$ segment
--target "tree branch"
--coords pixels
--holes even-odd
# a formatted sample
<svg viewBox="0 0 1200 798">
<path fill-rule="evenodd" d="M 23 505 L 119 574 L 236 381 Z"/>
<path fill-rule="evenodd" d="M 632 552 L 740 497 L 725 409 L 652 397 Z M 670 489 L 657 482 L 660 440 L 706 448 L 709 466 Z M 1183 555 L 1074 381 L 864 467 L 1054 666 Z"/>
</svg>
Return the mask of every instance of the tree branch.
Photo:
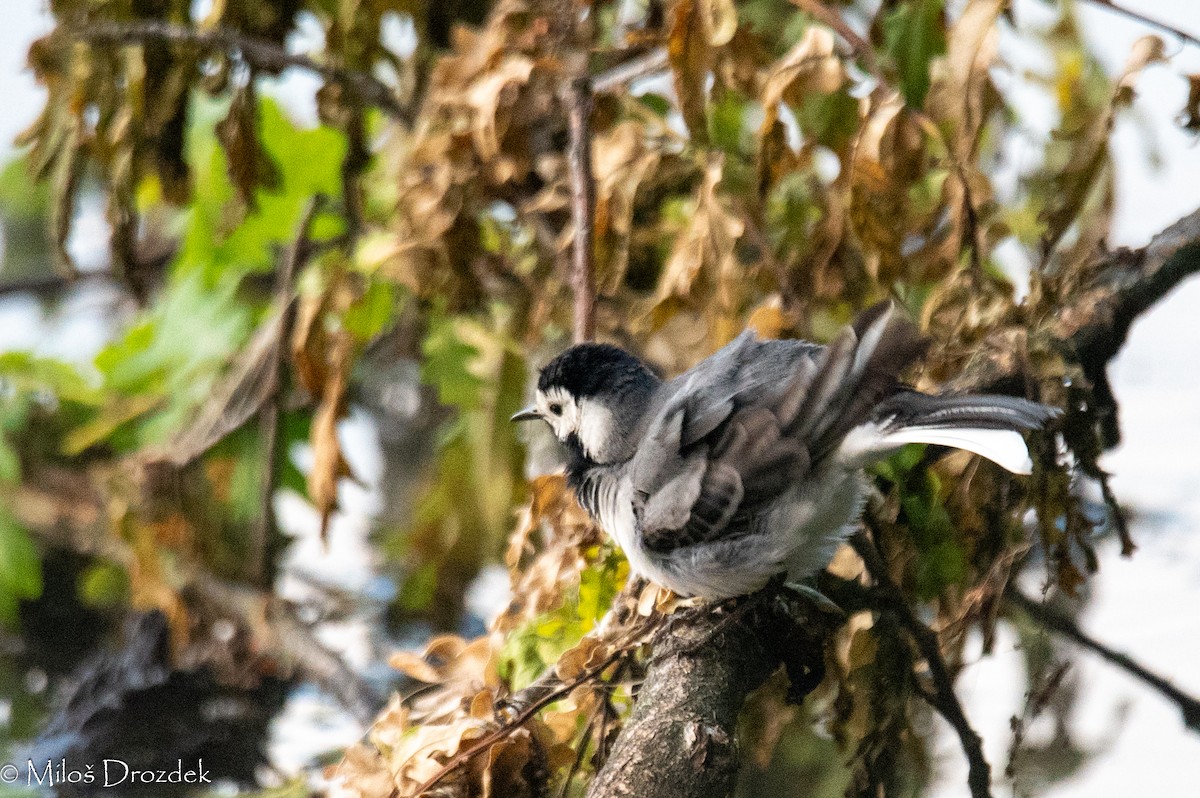
<svg viewBox="0 0 1200 798">
<path fill-rule="evenodd" d="M 823 674 L 824 644 L 833 626 L 831 618 L 810 602 L 771 586 L 720 612 L 706 606 L 702 612 L 681 612 L 655 636 L 653 657 L 632 714 L 617 739 L 612 752 L 588 787 L 587 798 L 634 796 L 641 798 L 718 798 L 732 793 L 740 764 L 736 746 L 736 724 L 745 699 L 784 662 L 793 681 L 789 696 L 797 701 L 814 688 Z"/>
<path fill-rule="evenodd" d="M 666 48 L 659 47 L 614 66 L 596 75 L 591 82 L 591 88 L 596 93 L 616 92 L 635 80 L 666 70 L 670 65 Z"/>
<path fill-rule="evenodd" d="M 1120 350 L 1133 323 L 1185 279 L 1200 272 L 1200 208 L 1158 233 L 1145 247 L 1136 250 L 1122 249 L 1102 254 L 1091 270 L 1093 276 L 1088 285 L 1073 293 L 1074 298 L 1033 334 L 1045 333 L 1065 347 L 1084 368 L 1091 380 L 1103 379 L 1106 365 Z M 978 349 L 979 355 L 960 375 L 945 386 L 947 390 L 959 392 L 986 391 L 1024 391 L 1025 372 L 1021 341 L 1014 341 L 1007 330 L 991 336 Z"/>
<path fill-rule="evenodd" d="M 573 339 L 575 343 L 590 341 L 595 335 L 595 290 L 593 274 L 595 194 L 595 185 L 592 173 L 592 164 L 590 118 L 593 104 L 591 82 L 588 77 L 579 77 L 571 81 L 566 94 L 566 99 L 570 140 L 568 154 L 572 194 L 572 215 L 574 227 L 574 237 L 571 281 L 574 293 L 574 324 Z"/>
<path fill-rule="evenodd" d="M 953 688 L 953 681 L 943 658 L 936 633 L 918 619 L 897 585 L 889 577 L 884 563 L 874 543 L 861 531 L 852 537 L 850 543 L 863 560 L 876 583 L 885 607 L 895 613 L 904 627 L 908 630 L 928 666 L 934 689 L 932 693 L 917 691 L 954 728 L 969 765 L 968 782 L 973 798 L 990 798 L 991 768 L 983 754 L 981 739 L 971 726 Z"/>
<path fill-rule="evenodd" d="M 273 540 L 277 533 L 273 501 L 277 485 L 279 465 L 283 453 L 280 436 L 287 369 L 287 356 L 298 307 L 293 297 L 296 274 L 310 255 L 309 232 L 316 215 L 324 203 L 324 196 L 318 195 L 310 200 L 300 219 L 295 238 L 284 259 L 283 267 L 277 275 L 276 300 L 280 315 L 277 338 L 273 343 L 268 370 L 268 385 L 266 397 L 259 414 L 260 433 L 263 453 L 259 520 L 255 527 L 251 548 L 249 577 L 262 589 L 269 590 L 273 584 L 276 571 Z"/>
<path fill-rule="evenodd" d="M 1138 250 L 1118 249 L 1103 259 L 1091 286 L 1060 317 L 1058 336 L 1072 344 L 1082 363 L 1105 363 L 1113 358 L 1121 348 L 1134 321 L 1187 277 L 1200 272 L 1200 208 L 1159 233 L 1144 247 Z"/>
<path fill-rule="evenodd" d="M 1011 587 L 1004 595 L 1004 599 L 1009 605 L 1018 609 L 1037 624 L 1064 637 L 1101 656 L 1104 660 L 1129 673 L 1177 705 L 1181 711 L 1185 725 L 1193 731 L 1200 732 L 1200 701 L 1186 694 L 1162 677 L 1150 671 L 1127 655 L 1112 649 L 1084 633 L 1073 620 L 1045 604 L 1033 600 Z"/>
<path fill-rule="evenodd" d="M 1110 0 L 1087 0 L 1094 5 L 1101 7 L 1128 18 L 1176 37 L 1182 42 L 1196 46 L 1200 46 L 1200 39 L 1170 24 L 1149 17 Z"/>
<path fill-rule="evenodd" d="M 328 82 L 338 84 L 362 101 L 377 107 L 393 118 L 405 123 L 412 122 L 412 113 L 399 103 L 391 89 L 371 75 L 358 71 L 320 63 L 306 56 L 292 53 L 277 44 L 223 28 L 204 30 L 154 21 L 142 21 L 126 23 L 94 23 L 85 28 L 68 29 L 67 35 L 78 40 L 119 44 L 139 44 L 151 41 L 193 46 L 209 51 L 218 51 L 234 56 L 259 69 L 274 73 L 293 67 L 316 74 Z"/>
</svg>

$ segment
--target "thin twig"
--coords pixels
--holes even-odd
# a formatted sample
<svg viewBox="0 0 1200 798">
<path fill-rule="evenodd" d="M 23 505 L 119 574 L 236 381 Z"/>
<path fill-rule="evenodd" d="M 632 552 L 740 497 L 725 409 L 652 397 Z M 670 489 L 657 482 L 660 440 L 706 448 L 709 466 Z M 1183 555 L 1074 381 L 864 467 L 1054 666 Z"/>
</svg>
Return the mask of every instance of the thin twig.
<svg viewBox="0 0 1200 798">
<path fill-rule="evenodd" d="M 942 655 L 937 635 L 915 615 L 899 588 L 891 579 L 880 555 L 873 542 L 861 530 L 849 541 L 863 560 L 876 583 L 888 609 L 894 612 L 909 632 L 927 664 L 934 689 L 932 694 L 924 690 L 917 691 L 954 729 L 958 736 L 969 766 L 968 782 L 973 798 L 990 798 L 991 768 L 983 754 L 981 739 L 971 726 L 953 688 L 953 682 Z"/>
<path fill-rule="evenodd" d="M 866 70 L 883 86 L 887 82 L 876 59 L 873 47 L 848 25 L 839 14 L 824 5 L 818 0 L 789 0 L 796 6 L 837 33 L 851 49 L 853 55 L 861 59 Z"/>
<path fill-rule="evenodd" d="M 42 297 L 52 297 L 86 282 L 119 283 L 120 279 L 109 271 L 79 272 L 74 275 L 67 275 L 59 273 L 26 279 L 0 283 L 0 296 L 27 293 Z"/>
<path fill-rule="evenodd" d="M 93 42 L 109 42 L 117 44 L 137 44 L 153 41 L 195 46 L 205 50 L 223 52 L 237 57 L 259 69 L 276 73 L 292 66 L 313 73 L 329 82 L 338 84 L 362 100 L 381 109 L 390 116 L 405 123 L 412 122 L 412 113 L 400 103 L 391 89 L 371 75 L 363 72 L 320 63 L 307 56 L 289 52 L 280 45 L 224 28 L 204 30 L 155 21 L 141 21 L 126 23 L 95 23 L 82 28 L 67 29 L 67 35 L 75 39 Z"/>
<path fill-rule="evenodd" d="M 629 652 L 626 647 L 616 647 L 612 653 L 596 666 L 586 671 L 570 682 L 560 683 L 559 687 L 547 692 L 531 703 L 513 720 L 480 739 L 469 748 L 456 754 L 416 791 L 415 796 L 421 796 L 438 784 L 444 777 L 471 759 L 528 722 L 541 709 L 570 692 L 579 686 L 597 677 L 620 658 Z"/>
<path fill-rule="evenodd" d="M 1134 541 L 1123 509 L 1111 487 L 1109 474 L 1101 469 L 1097 469 L 1096 479 L 1099 484 L 1104 502 L 1111 514 L 1113 524 L 1122 548 L 1122 556 L 1131 557 L 1138 547 Z"/>
<path fill-rule="evenodd" d="M 1171 682 L 1150 671 L 1127 655 L 1112 649 L 1084 633 L 1072 619 L 1044 604 L 1033 600 L 1011 587 L 1004 595 L 1005 601 L 1020 610 L 1036 623 L 1071 640 L 1081 646 L 1099 655 L 1106 661 L 1126 671 L 1152 688 L 1177 705 L 1182 713 L 1185 726 L 1200 733 L 1200 701 L 1176 688 Z"/>
<path fill-rule="evenodd" d="M 607 93 L 622 89 L 631 82 L 667 69 L 669 62 L 666 48 L 657 48 L 616 65 L 596 75 L 591 82 L 591 88 L 596 93 Z"/>
<path fill-rule="evenodd" d="M 1111 0 L 1087 0 L 1093 4 L 1174 36 L 1183 42 L 1196 46 L 1200 46 L 1200 38 L 1184 31 L 1170 24 L 1154 19 L 1134 10 L 1125 7 Z"/>
<path fill-rule="evenodd" d="M 295 239 L 288 251 L 282 269 L 278 272 L 276 293 L 280 316 L 279 332 L 272 351 L 269 375 L 271 386 L 267 399 L 260 412 L 260 434 L 262 443 L 261 506 L 259 520 L 251 543 L 250 576 L 261 588 L 269 590 L 274 578 L 272 540 L 276 532 L 276 521 L 273 504 L 282 452 L 280 429 L 285 392 L 286 356 L 298 307 L 292 299 L 296 274 L 309 255 L 309 230 L 325 199 L 318 194 L 308 204 L 299 223 Z"/>
<path fill-rule="evenodd" d="M 582 765 L 592 738 L 596 730 L 595 725 L 600 716 L 601 711 L 607 713 L 608 700 L 606 696 L 602 696 L 598 701 L 597 705 L 589 715 L 578 743 L 576 755 L 563 781 L 557 798 L 567 798 L 571 782 L 579 771 Z"/>
<path fill-rule="evenodd" d="M 566 96 L 570 142 L 568 156 L 571 182 L 574 237 L 571 281 L 574 293 L 574 343 L 592 340 L 595 330 L 595 289 L 593 276 L 595 189 L 592 166 L 590 119 L 593 103 L 591 84 L 587 77 L 577 77 L 570 82 Z"/>
</svg>

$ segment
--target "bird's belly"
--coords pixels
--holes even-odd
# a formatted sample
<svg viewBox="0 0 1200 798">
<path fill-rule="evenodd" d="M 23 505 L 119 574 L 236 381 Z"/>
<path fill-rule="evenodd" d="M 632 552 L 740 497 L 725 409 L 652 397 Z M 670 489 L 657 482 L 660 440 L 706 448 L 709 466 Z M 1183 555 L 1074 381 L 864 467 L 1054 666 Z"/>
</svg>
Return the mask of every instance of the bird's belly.
<svg viewBox="0 0 1200 798">
<path fill-rule="evenodd" d="M 864 483 L 859 473 L 830 468 L 829 473 L 812 475 L 801 484 L 778 499 L 753 522 L 753 529 L 733 538 L 684 547 L 664 554 L 646 549 L 637 531 L 628 484 L 607 495 L 596 508 L 597 520 L 622 549 L 634 572 L 681 595 L 720 599 L 753 593 L 780 572 L 787 571 L 790 579 L 802 579 L 826 566 L 846 534 L 846 526 L 860 509 Z"/>
<path fill-rule="evenodd" d="M 826 472 L 804 482 L 793 496 L 785 496 L 773 511 L 779 515 L 770 524 L 789 541 L 791 550 L 786 562 L 789 578 L 798 580 L 809 576 L 825 567 L 850 531 L 849 524 L 855 520 L 861 511 L 865 493 L 865 480 L 860 470 L 847 471 L 832 466 Z"/>
</svg>

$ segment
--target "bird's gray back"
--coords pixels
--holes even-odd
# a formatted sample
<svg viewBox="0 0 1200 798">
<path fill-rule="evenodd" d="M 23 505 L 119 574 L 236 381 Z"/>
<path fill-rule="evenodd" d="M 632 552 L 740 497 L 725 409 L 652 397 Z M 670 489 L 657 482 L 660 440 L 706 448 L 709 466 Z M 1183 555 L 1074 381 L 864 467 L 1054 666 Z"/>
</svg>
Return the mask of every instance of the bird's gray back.
<svg viewBox="0 0 1200 798">
<path fill-rule="evenodd" d="M 686 442 L 691 443 L 708 434 L 728 416 L 732 405 L 773 404 L 788 386 L 788 379 L 804 360 L 816 361 L 825 349 L 822 345 L 796 340 L 758 340 L 753 331 L 747 330 L 719 351 L 676 378 L 664 383 L 658 390 L 650 416 L 660 412 L 675 401 L 686 401 L 688 406 L 687 428 L 684 435 Z"/>
</svg>

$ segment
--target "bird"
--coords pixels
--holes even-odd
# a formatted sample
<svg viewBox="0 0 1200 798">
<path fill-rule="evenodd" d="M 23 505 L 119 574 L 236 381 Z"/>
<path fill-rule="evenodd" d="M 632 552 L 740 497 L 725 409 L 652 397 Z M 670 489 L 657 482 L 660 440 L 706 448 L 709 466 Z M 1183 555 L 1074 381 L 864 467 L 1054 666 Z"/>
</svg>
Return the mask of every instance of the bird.
<svg viewBox="0 0 1200 798">
<path fill-rule="evenodd" d="M 639 358 L 612 344 L 588 342 L 571 346 L 539 371 L 534 403 L 512 416 L 513 422 L 543 420 L 566 449 L 565 477 L 582 507 L 622 549 L 633 572 L 684 597 L 721 600 L 752 594 L 783 574 L 788 582 L 801 583 L 826 567 L 840 544 L 852 533 L 868 492 L 865 468 L 913 442 L 953 447 L 979 455 L 1016 474 L 1031 474 L 1032 464 L 1022 432 L 1041 428 L 1061 413 L 1057 408 L 1014 396 L 922 393 L 901 381 L 901 372 L 924 356 L 929 342 L 890 300 L 864 310 L 826 345 L 797 340 L 760 340 L 751 329 L 673 380 L 663 380 Z"/>
</svg>

